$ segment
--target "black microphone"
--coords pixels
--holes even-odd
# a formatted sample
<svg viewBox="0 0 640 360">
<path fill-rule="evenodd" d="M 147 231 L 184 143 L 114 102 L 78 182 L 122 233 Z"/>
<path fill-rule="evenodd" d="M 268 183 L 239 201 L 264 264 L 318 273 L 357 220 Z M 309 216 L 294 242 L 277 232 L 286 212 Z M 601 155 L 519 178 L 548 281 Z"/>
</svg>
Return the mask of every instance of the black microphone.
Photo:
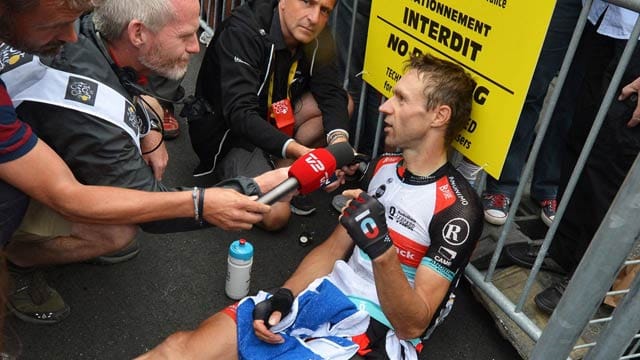
<svg viewBox="0 0 640 360">
<path fill-rule="evenodd" d="M 289 178 L 265 194 L 256 201 L 270 205 L 296 189 L 302 194 L 307 194 L 312 192 L 323 186 L 336 170 L 353 162 L 355 154 L 352 147 L 346 142 L 335 143 L 324 148 L 318 148 L 297 159 L 291 166 L 288 173 Z"/>
</svg>

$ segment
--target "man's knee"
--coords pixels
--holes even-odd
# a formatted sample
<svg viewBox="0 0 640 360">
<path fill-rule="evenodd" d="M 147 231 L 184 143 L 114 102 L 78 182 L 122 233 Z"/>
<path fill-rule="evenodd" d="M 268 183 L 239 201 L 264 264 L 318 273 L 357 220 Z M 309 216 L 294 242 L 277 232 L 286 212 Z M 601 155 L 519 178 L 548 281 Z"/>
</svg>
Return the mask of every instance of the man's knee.
<svg viewBox="0 0 640 360">
<path fill-rule="evenodd" d="M 150 352 L 136 359 L 138 360 L 149 359 L 179 359 L 184 358 L 184 355 L 188 353 L 189 332 L 181 331 L 182 332 L 177 332 L 171 335 L 167 338 L 159 345 Z"/>
<path fill-rule="evenodd" d="M 286 226 L 290 218 L 291 214 L 290 208 L 288 202 L 278 202 L 272 206 L 271 211 L 265 216 L 263 220 L 259 225 L 262 229 L 269 231 L 276 231 L 281 229 Z"/>
</svg>

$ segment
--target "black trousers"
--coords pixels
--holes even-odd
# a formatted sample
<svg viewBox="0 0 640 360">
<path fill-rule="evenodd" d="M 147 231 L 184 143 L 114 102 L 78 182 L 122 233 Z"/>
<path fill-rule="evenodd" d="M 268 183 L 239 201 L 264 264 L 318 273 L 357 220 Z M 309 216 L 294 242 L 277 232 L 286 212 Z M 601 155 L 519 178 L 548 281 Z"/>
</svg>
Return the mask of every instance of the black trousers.
<svg viewBox="0 0 640 360">
<path fill-rule="evenodd" d="M 575 189 L 551 246 L 550 255 L 569 272 L 573 272 L 580 261 L 610 206 L 637 155 L 640 151 L 640 125 L 630 129 L 625 125 L 631 118 L 637 102 L 629 101 L 618 101 L 616 94 L 583 171 L 580 176 Z M 568 135 L 566 152 L 564 157 L 559 192 L 559 198 L 563 195 L 565 189 L 619 60 L 626 44 L 626 40 L 620 40 L 597 34 L 594 26 L 588 23 L 576 54 L 576 59 L 568 76 L 582 79 L 582 86 L 576 103 L 577 107 Z M 640 50 L 636 48 L 618 88 L 618 95 L 623 87 L 640 76 Z"/>
</svg>

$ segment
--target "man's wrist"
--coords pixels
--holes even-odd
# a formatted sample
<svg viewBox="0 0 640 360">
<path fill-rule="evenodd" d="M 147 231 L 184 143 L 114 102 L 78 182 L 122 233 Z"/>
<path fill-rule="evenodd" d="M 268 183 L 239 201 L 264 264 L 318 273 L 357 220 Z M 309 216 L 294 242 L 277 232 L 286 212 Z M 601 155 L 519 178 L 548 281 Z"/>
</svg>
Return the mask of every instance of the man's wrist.
<svg viewBox="0 0 640 360">
<path fill-rule="evenodd" d="M 286 158 L 295 159 L 299 158 L 307 153 L 313 149 L 308 148 L 305 146 L 294 141 L 290 142 L 286 149 Z"/>
<path fill-rule="evenodd" d="M 388 251 L 388 249 L 392 247 L 392 242 L 390 237 L 387 232 L 384 236 L 374 241 L 369 241 L 371 242 L 366 243 L 366 247 L 362 248 L 365 253 L 373 260 L 379 257 Z"/>
<path fill-rule="evenodd" d="M 349 140 L 349 134 L 345 130 L 339 129 L 335 129 L 337 130 L 333 130 L 327 134 L 326 139 L 327 145 L 329 145 L 333 144 L 337 142 L 344 142 Z"/>
</svg>

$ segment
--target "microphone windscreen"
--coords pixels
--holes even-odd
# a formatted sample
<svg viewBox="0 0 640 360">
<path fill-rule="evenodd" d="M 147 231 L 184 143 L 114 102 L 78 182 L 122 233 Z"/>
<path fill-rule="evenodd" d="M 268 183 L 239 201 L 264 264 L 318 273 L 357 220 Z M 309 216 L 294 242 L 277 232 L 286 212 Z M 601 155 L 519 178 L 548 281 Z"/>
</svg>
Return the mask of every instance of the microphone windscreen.
<svg viewBox="0 0 640 360">
<path fill-rule="evenodd" d="M 302 194 L 307 194 L 319 189 L 336 170 L 336 159 L 332 153 L 325 148 L 317 148 L 301 157 L 296 160 L 291 166 L 288 175 L 298 180 L 299 184 L 299 192 Z"/>
<path fill-rule="evenodd" d="M 336 168 L 340 168 L 347 165 L 351 164 L 355 158 L 355 154 L 353 149 L 348 142 L 341 142 L 330 145 L 325 148 L 332 154 L 336 161 Z"/>
</svg>

